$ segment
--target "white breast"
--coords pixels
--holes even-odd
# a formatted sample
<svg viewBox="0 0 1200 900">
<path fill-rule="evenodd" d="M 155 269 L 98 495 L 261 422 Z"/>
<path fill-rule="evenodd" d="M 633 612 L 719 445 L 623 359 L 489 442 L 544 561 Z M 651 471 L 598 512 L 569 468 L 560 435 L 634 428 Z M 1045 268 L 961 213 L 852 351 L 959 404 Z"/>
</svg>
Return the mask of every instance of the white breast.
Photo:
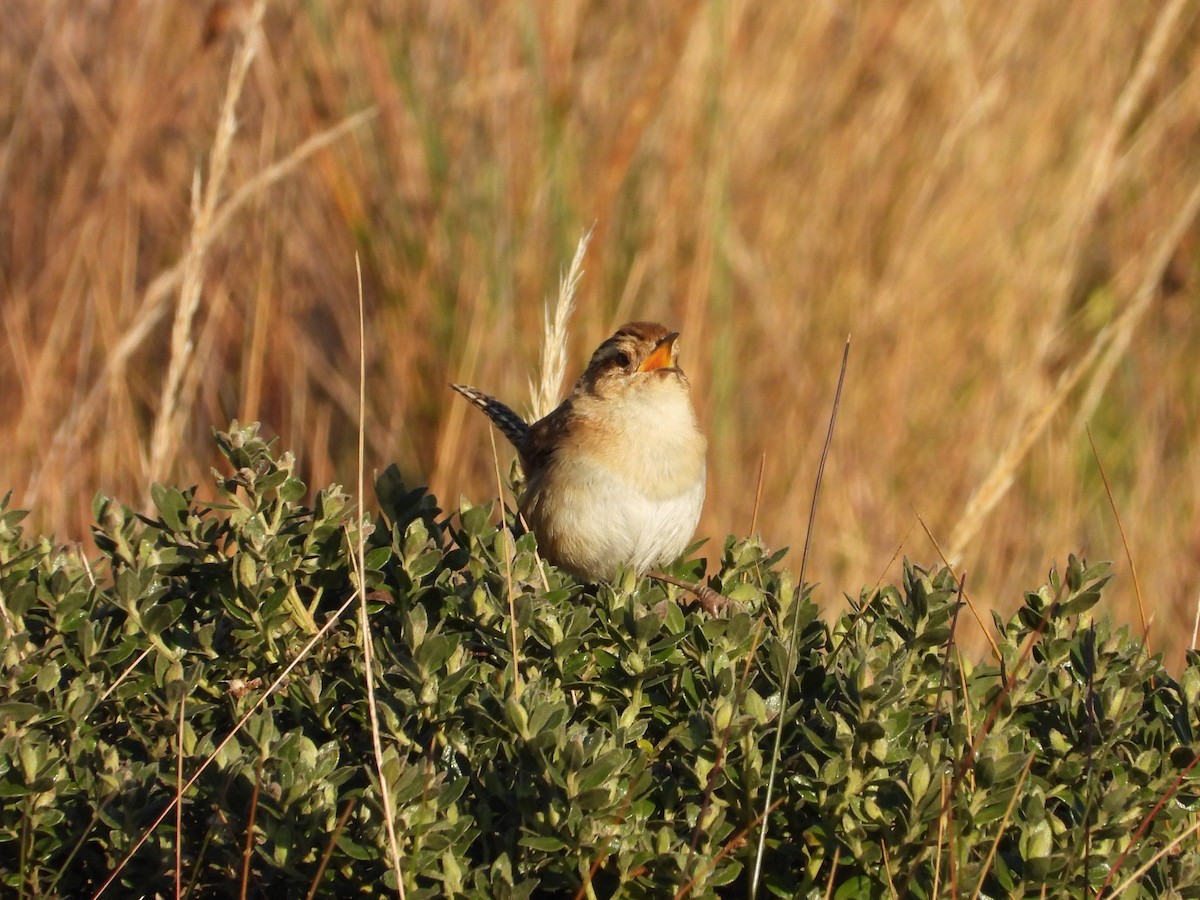
<svg viewBox="0 0 1200 900">
<path fill-rule="evenodd" d="M 676 383 L 664 383 L 661 397 L 622 408 L 605 407 L 605 419 L 585 434 L 588 440 L 573 441 L 531 482 L 521 507 L 526 520 L 538 537 L 540 550 L 548 559 L 589 581 L 611 580 L 622 564 L 640 573 L 659 563 L 678 558 L 693 537 L 705 496 L 705 444 L 685 391 Z"/>
</svg>

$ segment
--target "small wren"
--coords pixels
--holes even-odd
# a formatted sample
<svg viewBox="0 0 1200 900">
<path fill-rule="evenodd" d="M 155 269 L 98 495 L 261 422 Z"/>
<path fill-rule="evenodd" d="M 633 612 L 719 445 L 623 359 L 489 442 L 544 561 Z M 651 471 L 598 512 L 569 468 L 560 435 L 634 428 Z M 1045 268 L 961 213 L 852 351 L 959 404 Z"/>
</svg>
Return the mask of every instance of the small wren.
<svg viewBox="0 0 1200 900">
<path fill-rule="evenodd" d="M 456 384 L 451 386 L 486 413 L 517 449 L 527 484 L 518 508 L 537 538 L 539 550 L 546 559 L 587 582 L 611 581 L 622 566 L 641 574 L 654 565 L 675 560 L 691 541 L 700 516 L 706 489 L 706 443 L 690 401 L 688 380 L 677 364 L 677 335 L 658 323 L 634 322 L 624 325 L 598 347 L 569 397 L 545 417 L 530 424 L 501 402 L 473 388 Z"/>
</svg>

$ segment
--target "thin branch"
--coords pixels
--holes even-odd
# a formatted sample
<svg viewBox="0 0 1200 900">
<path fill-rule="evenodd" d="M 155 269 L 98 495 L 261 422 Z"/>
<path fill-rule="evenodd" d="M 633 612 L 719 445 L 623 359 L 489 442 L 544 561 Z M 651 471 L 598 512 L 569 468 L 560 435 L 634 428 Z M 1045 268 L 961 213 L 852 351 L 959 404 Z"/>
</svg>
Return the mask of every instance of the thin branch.
<svg viewBox="0 0 1200 900">
<path fill-rule="evenodd" d="M 1085 425 L 1086 432 L 1105 490 L 1122 542 L 1123 547 L 1129 566 L 1142 627 L 1142 641 L 1148 656 L 1152 653 L 1149 640 L 1149 625 L 1139 579 L 1126 533 L 1101 459 L 1089 426 Z"/>
<path fill-rule="evenodd" d="M 392 867 L 396 877 L 398 896 L 404 900 L 405 889 L 390 792 L 385 770 L 374 684 L 374 663 L 373 640 L 370 628 L 365 562 L 365 542 L 367 523 L 364 506 L 365 488 L 364 482 L 365 460 L 365 391 L 366 387 L 365 342 L 365 318 L 360 257 L 356 253 L 356 267 L 358 294 L 360 364 L 359 369 L 359 398 L 357 490 L 359 507 L 359 524 L 357 542 L 356 573 L 360 603 L 360 630 L 362 642 L 365 679 L 373 749 Z"/>
<path fill-rule="evenodd" d="M 766 454 L 764 451 L 760 456 L 760 462 L 756 486 L 754 502 L 752 512 L 752 517 L 748 534 L 752 536 L 756 535 L 765 468 Z"/>
<path fill-rule="evenodd" d="M 825 467 L 833 437 L 849 357 L 850 341 L 848 336 L 845 346 L 828 428 L 818 467 L 810 509 L 804 546 L 792 608 L 792 626 L 788 641 L 787 665 L 784 674 L 781 696 L 779 721 L 776 730 L 771 762 L 763 806 L 762 822 L 750 888 L 750 897 L 754 900 L 757 895 L 765 853 L 768 824 L 767 812 L 771 809 L 771 800 L 777 775 L 782 738 L 795 659 L 799 617 L 797 608 L 803 599 L 804 580 L 814 527 L 819 496 Z"/>
<path fill-rule="evenodd" d="M 1030 753 L 1018 779 L 995 836 L 980 872 L 979 880 L 971 896 L 971 900 L 976 900 L 982 892 L 984 884 L 999 845 L 1016 804 L 1023 786 L 1028 776 L 1035 758 L 1035 753 Z"/>
</svg>

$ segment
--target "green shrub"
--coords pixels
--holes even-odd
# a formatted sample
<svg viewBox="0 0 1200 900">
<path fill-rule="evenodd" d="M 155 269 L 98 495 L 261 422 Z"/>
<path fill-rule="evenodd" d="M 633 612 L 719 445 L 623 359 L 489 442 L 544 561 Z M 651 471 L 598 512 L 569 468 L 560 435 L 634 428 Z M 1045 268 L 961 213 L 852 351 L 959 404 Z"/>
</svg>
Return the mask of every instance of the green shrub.
<svg viewBox="0 0 1200 900">
<path fill-rule="evenodd" d="M 791 678 L 763 868 L 762 895 L 835 897 L 1001 895 L 1089 896 L 1149 865 L 1130 896 L 1196 896 L 1200 867 L 1195 838 L 1159 853 L 1197 820 L 1196 734 L 1200 668 L 1194 655 L 1178 682 L 1129 635 L 1087 615 L 1107 578 L 1074 558 L 1007 621 L 995 620 L 1000 661 L 973 665 L 952 646 L 959 601 L 953 577 L 906 564 L 901 585 L 863 594 L 831 627 L 758 543 L 727 541 L 714 584 L 735 602 L 719 619 L 679 605 L 680 593 L 652 581 L 584 587 L 536 560 L 533 538 L 495 527 L 491 506 L 465 506 L 445 517 L 424 490 L 407 490 L 392 468 L 376 484 L 381 516 L 367 537 L 367 580 L 382 747 L 408 897 L 466 895 L 498 897 L 573 896 L 585 883 L 592 896 L 746 896 L 786 678 Z M 374 762 L 356 600 L 306 654 L 315 631 L 352 597 L 356 523 L 350 498 L 333 486 L 307 506 L 289 454 L 276 457 L 255 430 L 235 428 L 217 438 L 234 474 L 218 478 L 219 504 L 203 506 L 191 491 L 155 487 L 156 518 L 142 517 L 108 498 L 95 501 L 97 561 L 22 535 L 21 513 L 0 505 L 0 717 L 0 875 L 7 890 L 34 896 L 91 896 L 174 800 L 180 747 L 185 781 L 181 833 L 169 813 L 122 868 L 110 895 L 172 895 L 176 848 L 192 896 L 240 896 L 245 873 L 248 896 L 379 896 L 395 889 Z M 300 661 L 202 772 L 205 761 L 297 656 Z M 682 561 L 671 573 L 700 579 L 703 563 Z"/>
</svg>

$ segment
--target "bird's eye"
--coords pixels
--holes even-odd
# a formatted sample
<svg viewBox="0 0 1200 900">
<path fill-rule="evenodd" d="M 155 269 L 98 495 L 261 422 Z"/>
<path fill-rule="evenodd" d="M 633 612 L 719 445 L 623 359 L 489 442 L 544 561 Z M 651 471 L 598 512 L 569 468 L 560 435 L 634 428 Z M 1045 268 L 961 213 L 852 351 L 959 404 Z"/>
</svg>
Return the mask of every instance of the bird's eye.
<svg viewBox="0 0 1200 900">
<path fill-rule="evenodd" d="M 627 369 L 630 364 L 630 358 L 628 354 L 624 352 L 619 352 L 614 356 L 614 361 L 619 368 Z"/>
</svg>

